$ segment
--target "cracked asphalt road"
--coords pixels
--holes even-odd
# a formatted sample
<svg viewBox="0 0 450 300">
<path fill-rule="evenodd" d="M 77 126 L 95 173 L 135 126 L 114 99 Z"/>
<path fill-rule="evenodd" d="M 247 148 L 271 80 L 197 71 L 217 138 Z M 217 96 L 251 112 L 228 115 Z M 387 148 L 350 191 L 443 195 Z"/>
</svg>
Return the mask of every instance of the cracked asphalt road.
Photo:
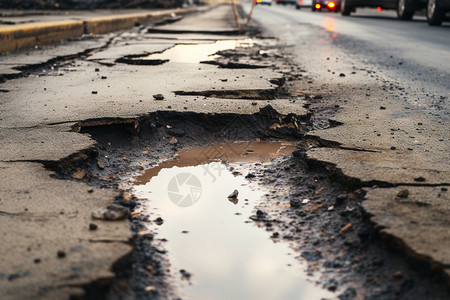
<svg viewBox="0 0 450 300">
<path fill-rule="evenodd" d="M 9 253 L 0 257 L 0 289 L 7 299 L 63 299 L 69 295 L 83 297 L 86 286 L 93 282 L 110 282 L 114 276 L 110 266 L 131 251 L 128 221 L 92 220 L 91 213 L 108 205 L 120 196 L 120 191 L 89 186 L 82 182 L 85 175 L 79 172 L 72 176 L 82 181 L 57 180 L 44 166 L 64 159 L 91 147 L 96 143 L 90 136 L 76 133 L 76 124 L 136 124 L 136 118 L 160 110 L 172 110 L 182 112 L 254 114 L 268 103 L 281 114 L 306 115 L 313 111 L 315 130 L 308 133 L 308 138 L 320 145 L 307 152 L 310 160 L 331 163 L 348 176 L 363 182 L 368 189 L 363 205 L 379 228 L 396 239 L 409 254 L 431 262 L 447 272 L 450 245 L 447 188 L 449 184 L 448 79 L 448 59 L 438 61 L 438 57 L 448 57 L 448 28 L 432 29 L 439 32 L 419 45 L 404 36 L 398 39 L 392 38 L 402 32 L 408 23 L 395 23 L 387 43 L 370 23 L 393 21 L 362 18 L 363 28 L 329 14 L 314 14 L 296 11 L 290 7 L 258 8 L 253 16 L 267 31 L 280 40 L 264 39 L 256 41 L 270 55 L 288 58 L 285 63 L 263 69 L 228 69 L 209 64 L 164 63 L 152 66 L 126 64 L 119 60 L 125 57 L 141 58 L 150 53 L 162 52 L 179 44 L 206 44 L 221 40 L 244 40 L 246 36 L 236 36 L 230 8 L 222 6 L 210 12 L 163 27 L 157 31 L 142 27 L 46 48 L 38 52 L 20 52 L 0 60 L 1 72 L 7 80 L 0 85 L 0 154 L 0 193 L 1 253 Z M 273 99 L 267 95 L 279 95 L 284 77 L 288 79 L 283 87 L 289 90 L 286 99 Z M 426 37 L 428 33 L 418 23 L 410 23 Z M 398 192 L 405 189 L 410 193 L 407 198 L 398 198 Z M 405 44 L 417 50 L 399 53 Z M 154 101 L 155 94 L 163 94 L 164 101 Z M 255 64 L 260 62 L 251 60 L 244 63 Z M 288 65 L 292 61 L 299 65 Z M 178 95 L 174 91 L 186 92 Z"/>
</svg>

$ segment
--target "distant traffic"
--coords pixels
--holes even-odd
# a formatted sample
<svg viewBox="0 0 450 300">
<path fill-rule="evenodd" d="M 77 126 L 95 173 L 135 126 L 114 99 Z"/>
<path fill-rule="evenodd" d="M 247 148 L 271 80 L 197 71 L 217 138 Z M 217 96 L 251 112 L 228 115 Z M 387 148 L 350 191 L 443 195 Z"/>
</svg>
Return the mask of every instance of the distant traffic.
<svg viewBox="0 0 450 300">
<path fill-rule="evenodd" d="M 450 13 L 450 0 L 312 0 L 311 4 L 304 3 L 304 0 L 254 0 L 256 4 L 271 6 L 274 1 L 277 5 L 294 5 L 298 9 L 310 7 L 313 12 L 320 11 L 326 11 L 339 12 L 344 16 L 349 16 L 357 10 L 355 9 L 363 7 L 375 8 L 379 11 L 384 10 L 396 10 L 398 19 L 403 20 L 412 20 L 415 13 L 421 11 L 425 12 L 426 18 L 429 25 L 434 26 L 439 26 L 445 21 L 450 20 L 449 11 Z"/>
</svg>

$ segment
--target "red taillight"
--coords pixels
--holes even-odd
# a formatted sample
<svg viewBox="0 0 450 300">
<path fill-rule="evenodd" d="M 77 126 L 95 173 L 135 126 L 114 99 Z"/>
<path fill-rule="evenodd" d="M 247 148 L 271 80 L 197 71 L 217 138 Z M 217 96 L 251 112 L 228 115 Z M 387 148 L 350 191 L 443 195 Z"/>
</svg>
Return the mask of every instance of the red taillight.
<svg viewBox="0 0 450 300">
<path fill-rule="evenodd" d="M 377 7 L 377 11 L 381 11 L 383 9 L 381 7 Z"/>
<path fill-rule="evenodd" d="M 330 9 L 331 10 L 336 8 L 336 3 L 334 2 L 329 2 L 327 5 L 328 9 Z"/>
<path fill-rule="evenodd" d="M 315 9 L 319 10 L 320 8 L 321 10 L 321 4 L 315 4 Z"/>
</svg>

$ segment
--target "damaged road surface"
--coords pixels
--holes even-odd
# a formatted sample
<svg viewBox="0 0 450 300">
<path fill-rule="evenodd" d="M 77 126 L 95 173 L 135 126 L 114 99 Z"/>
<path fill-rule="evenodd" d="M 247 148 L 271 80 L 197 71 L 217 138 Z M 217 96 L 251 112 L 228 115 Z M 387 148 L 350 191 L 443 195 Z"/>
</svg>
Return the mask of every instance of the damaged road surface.
<svg viewBox="0 0 450 300">
<path fill-rule="evenodd" d="M 406 110 L 394 94 L 401 83 L 370 69 L 373 65 L 355 67 L 356 56 L 338 63 L 337 54 L 322 58 L 297 49 L 307 41 L 335 49 L 332 33 L 302 24 L 319 32 L 317 41 L 305 30 L 297 39 L 273 31 L 259 32 L 257 22 L 238 33 L 231 5 L 218 5 L 202 13 L 152 25 L 48 47 L 31 54 L 32 64 L 22 63 L 31 53 L 17 53 L 1 59 L 0 110 L 0 237 L 0 291 L 5 299 L 382 299 L 449 299 L 448 247 L 448 106 L 442 98 L 426 116 L 416 107 Z M 286 8 L 276 7 L 280 15 L 291 16 Z M 256 22 L 269 8 L 255 11 Z"/>
</svg>

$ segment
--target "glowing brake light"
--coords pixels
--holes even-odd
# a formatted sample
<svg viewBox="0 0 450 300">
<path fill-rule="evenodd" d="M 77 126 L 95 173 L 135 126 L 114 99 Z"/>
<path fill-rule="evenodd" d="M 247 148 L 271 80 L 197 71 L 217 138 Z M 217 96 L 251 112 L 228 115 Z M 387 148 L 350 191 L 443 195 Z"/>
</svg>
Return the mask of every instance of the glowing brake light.
<svg viewBox="0 0 450 300">
<path fill-rule="evenodd" d="M 381 11 L 383 9 L 381 7 L 377 7 L 377 11 Z"/>
<path fill-rule="evenodd" d="M 327 7 L 331 10 L 335 8 L 336 8 L 336 3 L 334 2 L 329 2 L 327 5 Z"/>
<path fill-rule="evenodd" d="M 315 9 L 319 10 L 320 8 L 321 10 L 321 4 L 315 4 Z"/>
</svg>

